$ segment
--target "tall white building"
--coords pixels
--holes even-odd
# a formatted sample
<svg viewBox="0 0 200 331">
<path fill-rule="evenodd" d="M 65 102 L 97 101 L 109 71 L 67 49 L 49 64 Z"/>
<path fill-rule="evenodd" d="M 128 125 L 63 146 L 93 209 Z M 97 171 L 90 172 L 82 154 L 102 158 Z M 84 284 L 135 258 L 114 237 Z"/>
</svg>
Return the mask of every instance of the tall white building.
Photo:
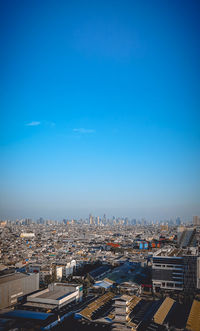
<svg viewBox="0 0 200 331">
<path fill-rule="evenodd" d="M 198 226 L 200 225 L 200 217 L 198 216 L 193 216 L 193 225 Z"/>
</svg>

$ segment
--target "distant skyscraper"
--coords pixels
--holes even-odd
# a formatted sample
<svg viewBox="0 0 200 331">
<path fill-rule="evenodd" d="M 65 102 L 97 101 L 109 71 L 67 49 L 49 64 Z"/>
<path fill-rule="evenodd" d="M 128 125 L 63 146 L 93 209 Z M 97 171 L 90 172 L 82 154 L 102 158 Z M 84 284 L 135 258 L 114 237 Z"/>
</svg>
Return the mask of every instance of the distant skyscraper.
<svg viewBox="0 0 200 331">
<path fill-rule="evenodd" d="M 91 214 L 89 216 L 89 220 L 91 226 L 93 223 L 93 218 Z"/>
<path fill-rule="evenodd" d="M 67 225 L 65 224 L 67 224 L 67 220 L 65 219 L 63 219 L 63 224 Z"/>
<path fill-rule="evenodd" d="M 100 217 L 98 215 L 97 220 L 97 224 L 100 225 Z"/>
<path fill-rule="evenodd" d="M 176 220 L 176 224 L 178 227 L 181 223 L 181 221 L 180 217 L 177 217 Z"/>
<path fill-rule="evenodd" d="M 200 217 L 198 216 L 193 216 L 193 225 L 197 226 L 200 225 Z"/>
</svg>

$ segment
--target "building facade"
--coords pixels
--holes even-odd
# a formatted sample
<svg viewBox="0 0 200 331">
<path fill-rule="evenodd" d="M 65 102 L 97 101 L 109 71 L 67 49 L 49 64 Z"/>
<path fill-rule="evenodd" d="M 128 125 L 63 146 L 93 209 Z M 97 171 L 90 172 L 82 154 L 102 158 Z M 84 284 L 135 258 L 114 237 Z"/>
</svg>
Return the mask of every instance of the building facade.
<svg viewBox="0 0 200 331">
<path fill-rule="evenodd" d="M 0 309 L 6 308 L 16 304 L 18 299 L 19 298 L 23 296 L 33 292 L 39 290 L 39 274 L 30 274 L 16 273 L 15 273 L 3 276 L 0 277 Z"/>
<path fill-rule="evenodd" d="M 198 284 L 198 274 L 197 270 L 198 262 L 198 256 L 195 254 L 185 252 L 182 250 L 173 250 L 166 252 L 160 251 L 153 255 L 152 276 L 153 288 L 156 293 L 161 290 L 175 290 L 187 292 L 194 292 L 197 288 Z"/>
</svg>

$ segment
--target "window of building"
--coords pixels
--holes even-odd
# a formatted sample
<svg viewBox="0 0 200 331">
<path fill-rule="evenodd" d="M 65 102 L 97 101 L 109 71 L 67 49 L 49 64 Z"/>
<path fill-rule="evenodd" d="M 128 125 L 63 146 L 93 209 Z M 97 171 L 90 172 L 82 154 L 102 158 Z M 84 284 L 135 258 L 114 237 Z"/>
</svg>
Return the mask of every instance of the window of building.
<svg viewBox="0 0 200 331">
<path fill-rule="evenodd" d="M 168 281 L 167 286 L 168 287 L 174 287 L 174 284 L 173 283 L 169 283 Z"/>
<path fill-rule="evenodd" d="M 177 288 L 181 288 L 183 286 L 180 284 L 175 284 L 176 289 Z"/>
</svg>

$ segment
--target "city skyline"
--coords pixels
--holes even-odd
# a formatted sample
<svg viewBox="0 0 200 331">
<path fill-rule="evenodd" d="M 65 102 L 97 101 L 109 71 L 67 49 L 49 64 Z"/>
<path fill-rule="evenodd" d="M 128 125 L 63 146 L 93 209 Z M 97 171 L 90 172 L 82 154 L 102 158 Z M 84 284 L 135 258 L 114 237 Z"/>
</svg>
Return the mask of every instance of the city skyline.
<svg viewBox="0 0 200 331">
<path fill-rule="evenodd" d="M 85 216 L 81 216 L 71 217 L 66 215 L 61 217 L 52 218 L 43 216 L 35 217 L 18 217 L 4 218 L 0 219 L 0 223 L 3 222 L 3 223 L 7 222 L 12 223 L 18 223 L 23 224 L 25 221 L 25 224 L 32 224 L 36 223 L 41 224 L 48 222 L 69 224 L 74 222 L 79 224 L 102 225 L 109 225 L 120 224 L 129 225 L 148 224 L 146 225 L 153 224 L 167 224 L 173 226 L 175 225 L 178 226 L 182 224 L 188 225 L 192 224 L 197 226 L 200 222 L 200 216 L 196 215 L 186 218 L 182 218 L 179 216 L 168 218 L 161 218 L 157 217 L 153 218 L 147 217 L 133 217 L 121 215 L 109 215 L 91 214 Z"/>
<path fill-rule="evenodd" d="M 86 217 L 90 213 L 98 215 L 122 215 L 135 218 L 175 218 L 179 216 L 185 220 L 195 215 L 200 215 L 200 178 L 199 174 L 200 154 L 200 119 L 199 104 L 200 86 L 199 82 L 200 72 L 199 64 L 200 52 L 199 36 L 200 24 L 198 16 L 200 5 L 199 1 L 172 1 L 168 2 L 154 1 L 94 1 L 57 2 L 44 0 L 31 2 L 18 1 L 2 2 L 0 12 L 2 31 L 0 38 L 2 52 L 0 66 L 1 73 L 0 124 L 0 169 L 1 173 L 0 218 L 43 217 L 49 218 Z"/>
</svg>

